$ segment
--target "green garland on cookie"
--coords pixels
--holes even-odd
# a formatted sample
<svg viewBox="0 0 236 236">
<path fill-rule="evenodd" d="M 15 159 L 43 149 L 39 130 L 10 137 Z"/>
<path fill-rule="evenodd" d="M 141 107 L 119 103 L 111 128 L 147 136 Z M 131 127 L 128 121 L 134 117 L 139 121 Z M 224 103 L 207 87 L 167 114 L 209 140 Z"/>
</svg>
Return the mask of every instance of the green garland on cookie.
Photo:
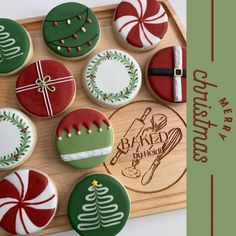
<svg viewBox="0 0 236 236">
<path fill-rule="evenodd" d="M 122 54 L 122 53 L 115 51 L 111 51 L 109 52 L 105 52 L 101 55 L 102 54 L 98 54 L 96 59 L 92 60 L 93 65 L 89 66 L 88 70 L 87 71 L 87 81 L 88 87 L 92 94 L 98 99 L 102 99 L 105 101 L 109 101 L 113 103 L 117 101 L 120 101 L 124 99 L 128 99 L 130 94 L 137 88 L 138 80 L 138 71 L 133 62 L 127 56 Z M 130 81 L 128 85 L 124 90 L 117 93 L 105 93 L 98 88 L 96 84 L 96 79 L 95 81 L 97 70 L 98 72 L 98 68 L 105 60 L 114 60 L 118 61 L 124 65 L 127 70 L 128 68 L 128 72 L 130 79 Z"/>
<path fill-rule="evenodd" d="M 4 111 L 3 114 L 0 115 L 0 120 L 5 121 L 11 122 L 14 125 L 20 130 L 20 143 L 19 147 L 16 147 L 14 151 L 8 155 L 0 156 L 0 165 L 3 166 L 8 166 L 15 163 L 19 161 L 21 157 L 25 155 L 28 150 L 30 146 L 31 139 L 30 132 L 28 129 L 29 128 L 23 120 L 19 118 L 19 116 L 13 113 Z"/>
</svg>

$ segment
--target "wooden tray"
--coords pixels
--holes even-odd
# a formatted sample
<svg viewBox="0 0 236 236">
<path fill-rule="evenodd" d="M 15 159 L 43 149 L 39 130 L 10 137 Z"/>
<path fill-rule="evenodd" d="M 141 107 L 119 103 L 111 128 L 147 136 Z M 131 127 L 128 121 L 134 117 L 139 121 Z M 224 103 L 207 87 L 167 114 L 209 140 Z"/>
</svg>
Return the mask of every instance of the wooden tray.
<svg viewBox="0 0 236 236">
<path fill-rule="evenodd" d="M 38 235 L 44 235 L 50 233 L 71 229 L 66 216 L 67 212 L 67 200 L 71 190 L 80 177 L 94 171 L 108 172 L 119 178 L 124 184 L 128 188 L 132 203 L 132 208 L 131 217 L 136 217 L 182 208 L 186 206 L 186 128 L 184 120 L 186 119 L 186 104 L 172 105 L 168 108 L 157 103 L 147 90 L 144 81 L 140 92 L 133 103 L 119 110 L 109 109 L 98 106 L 89 100 L 84 92 L 81 81 L 82 70 L 92 55 L 81 61 L 70 61 L 60 60 L 48 51 L 43 42 L 41 33 L 42 17 L 41 17 L 19 21 L 29 32 L 33 40 L 34 46 L 34 57 L 32 61 L 48 58 L 59 60 L 69 68 L 75 76 L 77 83 L 77 96 L 74 103 L 66 113 L 81 107 L 89 107 L 97 109 L 109 116 L 116 132 L 114 150 L 107 163 L 95 169 L 83 170 L 77 170 L 70 167 L 60 161 L 53 148 L 53 133 L 57 125 L 65 113 L 53 119 L 40 119 L 31 117 L 37 127 L 38 133 L 38 141 L 33 155 L 19 168 L 36 168 L 50 175 L 55 182 L 59 191 L 59 207 L 55 218 L 47 228 Z M 150 183 L 144 185 L 141 180 L 143 175 L 150 167 L 156 157 L 153 153 L 142 158 L 136 167 L 140 172 L 141 176 L 136 178 L 127 178 L 122 174 L 124 169 L 131 167 L 135 151 L 130 147 L 125 146 L 121 149 L 121 139 L 126 138 L 130 143 L 133 137 L 140 138 L 137 133 L 137 129 L 145 129 L 150 128 L 150 119 L 157 114 L 164 114 L 167 118 L 167 125 L 159 131 L 153 134 L 165 137 L 169 130 L 173 128 L 179 128 L 183 134 L 183 138 L 171 152 L 161 160 L 161 163 L 152 177 Z M 144 71 L 145 65 L 150 57 L 157 51 L 168 46 L 179 45 L 186 46 L 186 37 L 182 26 L 174 11 L 168 2 L 165 0 L 162 3 L 168 14 L 169 18 L 169 26 L 168 31 L 165 37 L 157 48 L 151 51 L 144 53 L 129 53 L 135 57 Z M 114 10 L 116 5 L 94 9 L 100 21 L 102 30 L 102 37 L 96 50 L 93 54 L 103 49 L 112 48 L 125 49 L 121 47 L 114 37 L 111 23 Z M 19 109 L 15 93 L 15 84 L 17 76 L 13 76 L 9 78 L 0 78 L 0 106 L 14 107 Z M 144 149 L 160 150 L 161 144 L 157 144 L 150 146 L 143 138 L 144 146 L 138 150 L 139 154 L 135 157 L 144 153 Z M 111 159 L 117 154 L 121 156 L 113 167 L 110 163 Z M 144 123 L 140 118 L 145 111 L 150 112 Z M 7 174 L 10 171 L 1 171 L 0 178 Z M 0 229 L 0 236 L 8 235 Z M 152 131 L 147 131 L 148 135 Z"/>
</svg>

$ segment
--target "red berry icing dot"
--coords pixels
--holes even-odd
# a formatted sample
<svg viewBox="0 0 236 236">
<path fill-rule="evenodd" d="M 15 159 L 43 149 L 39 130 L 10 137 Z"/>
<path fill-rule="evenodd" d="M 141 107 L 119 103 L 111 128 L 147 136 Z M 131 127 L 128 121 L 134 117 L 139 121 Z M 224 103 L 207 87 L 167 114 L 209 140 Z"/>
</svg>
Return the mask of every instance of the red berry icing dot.
<svg viewBox="0 0 236 236">
<path fill-rule="evenodd" d="M 76 33 L 74 33 L 73 36 L 74 39 L 78 39 L 78 34 Z"/>
<path fill-rule="evenodd" d="M 89 18 L 87 18 L 86 22 L 90 24 L 92 23 L 92 20 Z"/>
</svg>

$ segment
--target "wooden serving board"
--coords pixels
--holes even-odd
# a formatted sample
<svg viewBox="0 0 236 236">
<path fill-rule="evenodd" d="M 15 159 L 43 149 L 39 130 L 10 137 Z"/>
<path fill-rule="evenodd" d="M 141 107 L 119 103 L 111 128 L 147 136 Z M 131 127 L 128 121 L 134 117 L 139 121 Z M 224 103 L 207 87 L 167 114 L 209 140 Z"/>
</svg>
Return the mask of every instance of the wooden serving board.
<svg viewBox="0 0 236 236">
<path fill-rule="evenodd" d="M 67 217 L 67 200 L 73 187 L 81 177 L 93 172 L 108 172 L 120 179 L 127 188 L 131 197 L 132 205 L 131 217 L 136 217 L 182 208 L 186 206 L 186 127 L 185 123 L 186 115 L 186 104 L 174 104 L 167 107 L 157 103 L 147 90 L 144 80 L 141 90 L 134 102 L 118 110 L 103 108 L 93 103 L 86 95 L 82 87 L 81 77 L 83 69 L 92 55 L 81 61 L 67 61 L 59 59 L 49 52 L 42 39 L 41 28 L 43 17 L 19 21 L 29 32 L 33 40 L 34 48 L 34 57 L 32 61 L 49 58 L 57 60 L 66 65 L 72 72 L 76 79 L 77 87 L 77 95 L 73 104 L 64 114 L 52 119 L 42 119 L 31 117 L 37 127 L 38 133 L 38 141 L 33 155 L 20 168 L 35 168 L 49 174 L 55 182 L 59 192 L 59 206 L 56 216 L 47 228 L 37 235 L 41 235 L 71 229 Z M 115 143 L 112 154 L 104 165 L 97 168 L 86 170 L 80 170 L 74 169 L 61 162 L 54 149 L 53 135 L 58 123 L 66 113 L 81 107 L 91 107 L 105 113 L 110 118 L 115 130 Z M 186 38 L 184 30 L 170 4 L 165 0 L 161 2 L 169 15 L 169 26 L 167 34 L 156 49 L 143 53 L 129 52 L 139 63 L 144 73 L 146 63 L 153 54 L 162 48 L 175 45 L 186 46 Z M 100 42 L 93 55 L 102 49 L 115 48 L 127 51 L 119 45 L 112 31 L 112 18 L 116 5 L 94 9 L 101 23 L 102 35 Z M 5 78 L 0 78 L 0 107 L 12 107 L 20 109 L 15 94 L 15 84 L 17 76 Z M 174 128 L 178 128 L 178 137 L 182 136 L 181 140 L 174 144 L 176 140 L 170 137 L 169 142 L 170 146 L 176 144 L 175 148 L 163 153 L 161 147 L 168 138 L 168 132 Z M 152 165 L 155 159 L 161 153 L 163 157 L 153 174 L 143 177 Z M 158 119 L 162 113 L 166 117 L 167 122 L 164 127 L 154 130 L 153 125 L 158 125 Z M 0 171 L 1 178 L 11 171 Z M 0 229 L 0 236 L 9 235 Z M 140 118 L 146 112 L 145 120 Z M 141 143 L 137 148 L 137 142 Z"/>
</svg>

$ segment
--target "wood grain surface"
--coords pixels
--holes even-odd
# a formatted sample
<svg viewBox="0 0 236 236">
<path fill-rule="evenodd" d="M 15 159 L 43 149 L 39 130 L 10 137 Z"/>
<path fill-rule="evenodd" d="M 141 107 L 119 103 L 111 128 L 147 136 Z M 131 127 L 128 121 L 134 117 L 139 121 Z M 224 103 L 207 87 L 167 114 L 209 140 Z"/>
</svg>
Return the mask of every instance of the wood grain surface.
<svg viewBox="0 0 236 236">
<path fill-rule="evenodd" d="M 169 18 L 169 27 L 166 35 L 157 48 L 151 51 L 143 53 L 130 52 L 120 46 L 114 36 L 112 29 L 112 18 L 115 7 L 115 5 L 94 9 L 100 21 L 102 30 L 102 36 L 98 46 L 92 55 L 80 61 L 67 61 L 60 59 L 51 54 L 44 44 L 42 37 L 41 29 L 43 17 L 19 21 L 29 32 L 33 40 L 34 48 L 34 56 L 32 62 L 37 60 L 50 58 L 60 61 L 71 70 L 76 79 L 77 87 L 77 93 L 75 101 L 67 111 L 57 117 L 50 119 L 42 119 L 31 117 L 37 127 L 38 135 L 38 141 L 34 152 L 30 158 L 22 165 L 18 168 L 33 168 L 44 172 L 49 175 L 55 181 L 59 194 L 59 205 L 56 216 L 46 229 L 37 235 L 45 235 L 49 233 L 57 232 L 70 229 L 67 217 L 67 200 L 73 187 L 81 177 L 93 172 L 108 172 L 120 179 L 128 189 L 132 204 L 132 208 L 131 217 L 142 216 L 186 207 L 186 127 L 185 123 L 186 117 L 186 104 L 173 104 L 167 107 L 158 103 L 150 94 L 147 90 L 145 83 L 144 74 L 142 87 L 134 102 L 118 110 L 105 108 L 99 106 L 93 103 L 86 95 L 83 89 L 81 80 L 82 72 L 88 61 L 95 53 L 104 49 L 115 48 L 126 51 L 132 55 L 139 63 L 144 73 L 146 64 L 150 58 L 156 51 L 169 46 L 179 45 L 186 46 L 186 37 L 185 32 L 178 18 L 169 3 L 166 0 L 161 2 L 168 14 Z M 93 108 L 105 113 L 110 118 L 115 130 L 115 143 L 113 152 L 109 159 L 105 164 L 93 169 L 85 170 L 74 169 L 61 162 L 54 149 L 53 136 L 57 125 L 64 115 L 73 110 L 82 107 L 88 107 Z M 151 146 L 147 141 L 138 151 L 140 155 L 134 155 L 137 151 L 137 147 L 122 148 L 122 152 L 114 165 L 111 164 L 111 160 L 119 151 L 119 146 L 122 138 L 126 138 L 130 143 L 133 137 L 140 138 L 141 132 L 136 133 L 138 129 L 147 131 L 147 135 L 159 135 L 161 131 L 163 136 L 168 135 L 168 140 L 163 140 L 159 143 Z M 20 109 L 15 94 L 16 76 L 0 78 L 0 107 L 12 107 Z M 152 130 L 152 121 L 162 113 L 166 118 L 166 124 L 158 130 Z M 141 155 L 147 149 L 160 150 L 162 157 L 160 158 L 153 154 L 147 157 L 141 157 Z M 147 108 L 151 108 L 144 122 L 141 118 Z M 10 171 L 0 171 L 0 177 L 4 176 Z M 0 229 L 0 236 L 8 235 Z M 125 176 L 129 171 L 132 173 L 130 177 Z"/>
</svg>

